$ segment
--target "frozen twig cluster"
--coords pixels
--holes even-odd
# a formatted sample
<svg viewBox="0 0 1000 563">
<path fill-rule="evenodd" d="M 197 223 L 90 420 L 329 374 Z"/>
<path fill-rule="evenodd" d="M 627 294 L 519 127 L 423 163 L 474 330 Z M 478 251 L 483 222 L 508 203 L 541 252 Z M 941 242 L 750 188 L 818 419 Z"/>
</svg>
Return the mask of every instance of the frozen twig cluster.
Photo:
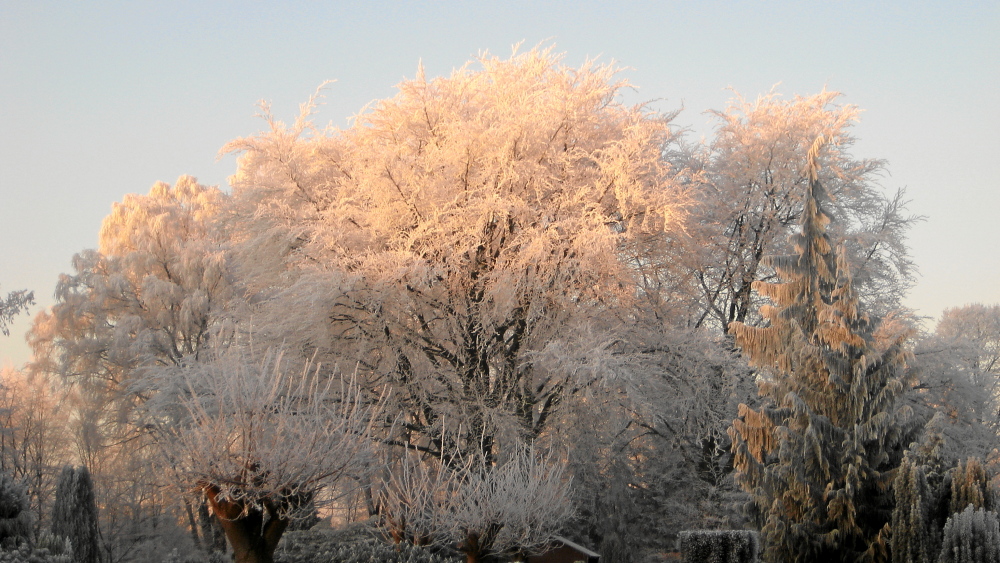
<svg viewBox="0 0 1000 563">
<path fill-rule="evenodd" d="M 286 518 L 303 505 L 317 500 L 317 492 L 342 478 L 360 473 L 370 462 L 370 427 L 375 407 L 365 403 L 355 388 L 321 376 L 319 370 L 306 366 L 300 373 L 287 370 L 280 353 L 268 353 L 261 361 L 250 361 L 234 351 L 212 361 L 197 363 L 183 370 L 189 393 L 180 401 L 187 419 L 172 430 L 168 450 L 185 482 L 207 492 L 211 490 L 219 500 L 238 505 L 243 516 L 253 511 L 265 510 L 274 517 Z"/>
<path fill-rule="evenodd" d="M 383 483 L 377 498 L 387 532 L 397 541 L 405 540 L 420 544 L 435 543 L 452 545 L 477 558 L 494 554 L 531 552 L 545 546 L 556 532 L 574 515 L 570 494 L 571 480 L 566 472 L 566 466 L 552 455 L 541 456 L 529 448 L 520 448 L 505 461 L 494 466 L 484 465 L 481 460 L 473 459 L 456 462 L 456 466 L 421 463 L 410 456 L 405 457 Z"/>
</svg>

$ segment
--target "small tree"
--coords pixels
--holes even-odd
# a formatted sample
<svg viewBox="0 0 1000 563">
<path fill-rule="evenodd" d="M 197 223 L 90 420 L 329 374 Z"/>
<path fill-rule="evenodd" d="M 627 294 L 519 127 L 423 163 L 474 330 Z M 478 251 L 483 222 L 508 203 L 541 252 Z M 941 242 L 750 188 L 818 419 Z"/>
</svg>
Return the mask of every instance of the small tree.
<svg viewBox="0 0 1000 563">
<path fill-rule="evenodd" d="M 61 472 L 57 486 L 55 502 L 52 511 L 52 535 L 69 539 L 72 545 L 74 563 L 98 563 L 100 559 L 100 546 L 98 534 L 98 512 L 95 500 L 94 487 L 89 471 L 85 465 L 75 468 L 66 465 Z"/>
<path fill-rule="evenodd" d="M 821 206 L 827 196 L 817 177 L 817 157 L 823 143 L 820 138 L 809 153 L 808 174 L 810 180 L 799 234 L 791 238 L 796 254 L 768 259 L 785 283 L 755 283 L 754 288 L 775 304 L 759 311 L 769 326 L 752 327 L 736 322 L 729 327 L 753 366 L 759 368 L 759 392 L 765 403 L 758 411 L 742 404 L 731 429 L 737 482 L 751 495 L 750 513 L 761 527 L 767 561 L 778 562 L 884 560 L 888 554 L 887 538 L 892 505 L 891 480 L 908 441 L 905 412 L 900 412 L 895 402 L 902 392 L 907 353 L 903 345 L 910 330 L 901 323 L 884 322 L 877 327 L 859 310 L 844 252 L 835 253 L 825 231 L 829 220 Z"/>
<path fill-rule="evenodd" d="M 269 353 L 261 362 L 253 362 L 234 351 L 215 359 L 185 367 L 180 374 L 187 387 L 177 403 L 155 402 L 160 418 L 181 417 L 181 424 L 168 429 L 170 440 L 165 446 L 169 462 L 176 470 L 182 484 L 204 495 L 230 542 L 237 563 L 271 563 L 280 537 L 298 511 L 321 501 L 320 492 L 347 477 L 364 471 L 369 462 L 369 431 L 374 412 L 351 387 L 339 393 L 332 380 L 307 366 L 299 376 L 291 375 L 280 354 Z"/>
</svg>

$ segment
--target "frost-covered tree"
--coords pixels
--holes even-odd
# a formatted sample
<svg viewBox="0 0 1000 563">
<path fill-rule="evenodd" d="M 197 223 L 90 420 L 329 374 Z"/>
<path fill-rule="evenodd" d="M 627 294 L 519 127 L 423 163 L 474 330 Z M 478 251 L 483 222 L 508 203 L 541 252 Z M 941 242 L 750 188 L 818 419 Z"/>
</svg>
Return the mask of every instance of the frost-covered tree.
<svg viewBox="0 0 1000 563">
<path fill-rule="evenodd" d="M 66 394 L 59 383 L 42 374 L 33 374 L 23 370 L 0 369 L 0 453 L 0 471 L 8 474 L 26 486 L 32 512 L 38 515 L 33 532 L 36 536 L 41 532 L 55 491 L 58 468 L 67 462 L 71 455 L 71 441 L 65 430 L 70 422 L 70 407 L 65 404 Z"/>
<path fill-rule="evenodd" d="M 0 300 L 0 332 L 5 336 L 9 335 L 8 325 L 12 321 L 14 316 L 23 311 L 30 305 L 34 303 L 34 297 L 33 293 L 26 290 L 9 292 L 6 298 Z"/>
<path fill-rule="evenodd" d="M 972 305 L 945 310 L 933 333 L 920 340 L 914 348 L 914 370 L 917 380 L 908 398 L 914 405 L 918 415 L 929 421 L 930 428 L 944 438 L 943 455 L 951 461 L 977 456 L 992 464 L 996 458 L 995 443 L 1000 427 L 1000 315 L 1000 306 Z"/>
<path fill-rule="evenodd" d="M 72 546 L 72 555 L 74 563 L 98 563 L 102 560 L 99 539 L 98 516 L 94 487 L 89 471 L 86 466 L 74 467 L 66 465 L 60 474 L 56 492 L 56 497 L 52 512 L 52 524 L 51 528 L 53 536 L 69 539 Z"/>
<path fill-rule="evenodd" d="M 349 477 L 362 478 L 370 465 L 370 429 L 377 410 L 365 403 L 355 389 L 344 388 L 310 368 L 295 374 L 278 354 L 269 353 L 261 360 L 254 360 L 234 350 L 214 358 L 177 368 L 165 368 L 154 374 L 174 383 L 170 398 L 165 390 L 149 407 L 153 418 L 167 422 L 162 429 L 166 437 L 159 443 L 166 457 L 166 467 L 177 474 L 177 482 L 205 497 L 230 542 L 237 563 L 270 563 L 282 533 L 301 509 L 312 510 L 327 497 L 320 496 L 326 490 L 335 494 L 335 487 Z"/>
<path fill-rule="evenodd" d="M 917 218 L 907 215 L 902 191 L 887 198 L 876 183 L 885 163 L 872 159 L 858 159 L 850 153 L 856 140 L 851 130 L 861 111 L 855 106 L 837 103 L 840 93 L 824 91 L 816 95 L 783 100 L 773 92 L 752 102 L 737 94 L 726 110 L 713 112 L 720 124 L 708 145 L 687 153 L 691 168 L 701 167 L 705 174 L 698 177 L 694 211 L 698 230 L 690 240 L 695 244 L 682 246 L 677 260 L 684 260 L 692 270 L 691 286 L 698 303 L 691 321 L 698 325 L 708 323 L 724 329 L 732 322 L 751 321 L 760 302 L 755 300 L 751 287 L 756 280 L 774 281 L 775 275 L 765 262 L 767 256 L 791 252 L 785 241 L 800 222 L 810 179 L 801 166 L 815 138 L 822 136 L 831 141 L 818 156 L 820 181 L 831 196 L 825 211 L 834 221 L 832 234 L 844 243 L 855 289 L 864 304 L 882 314 L 897 308 L 901 298 L 913 280 L 913 267 L 905 242 L 905 233 Z"/>
<path fill-rule="evenodd" d="M 135 419 L 136 407 L 159 392 L 140 376 L 150 367 L 178 364 L 199 357 L 216 335 L 226 338 L 222 310 L 231 304 L 232 280 L 225 269 L 224 240 L 215 229 L 215 220 L 225 197 L 217 188 L 203 186 L 185 175 L 172 186 L 157 182 L 147 195 L 128 194 L 102 222 L 98 248 L 78 253 L 73 260 L 74 273 L 61 276 L 56 288 L 56 305 L 37 316 L 29 337 L 34 353 L 31 373 L 59 375 L 74 388 L 70 403 L 77 410 L 72 427 L 78 460 L 89 467 L 97 483 L 104 538 L 109 550 L 147 535 L 141 528 L 158 518 L 160 509 L 154 474 L 142 471 L 149 466 L 146 421 Z"/>
<path fill-rule="evenodd" d="M 807 172 L 809 183 L 799 232 L 791 238 L 795 254 L 768 258 L 783 282 L 755 282 L 755 289 L 773 302 L 759 311 L 768 325 L 756 328 L 737 322 L 730 326 L 737 342 L 759 372 L 759 392 L 765 403 L 757 410 L 742 404 L 731 429 L 738 483 L 752 496 L 748 508 L 761 529 L 766 559 L 771 562 L 885 560 L 892 503 L 892 477 L 910 440 L 906 424 L 907 410 L 896 403 L 904 388 L 908 330 L 889 319 L 877 323 L 860 312 L 843 247 L 835 252 L 827 233 L 828 217 L 821 206 L 829 200 L 817 176 L 819 139 L 809 154 Z"/>
<path fill-rule="evenodd" d="M 253 295 L 256 339 L 287 343 L 293 349 L 354 365 L 369 389 L 391 388 L 401 432 L 394 442 L 440 455 L 450 451 L 492 453 L 509 444 L 540 434 L 565 398 L 600 375 L 650 367 L 633 359 L 667 352 L 662 339 L 642 323 L 650 316 L 639 304 L 635 264 L 622 254 L 642 236 L 677 237 L 683 225 L 683 195 L 662 152 L 673 136 L 667 119 L 642 107 L 625 107 L 616 98 L 625 83 L 615 79 L 615 68 L 589 63 L 579 68 L 566 67 L 549 49 L 535 49 L 504 60 L 487 55 L 443 78 L 418 77 L 401 83 L 396 97 L 378 102 L 346 131 L 315 131 L 305 114 L 290 128 L 270 118 L 270 132 L 232 142 L 225 150 L 241 153 L 239 171 L 232 179 L 235 213 L 255 219 L 236 226 L 242 278 Z M 646 343 L 622 337 L 629 331 L 646 333 Z"/>
<path fill-rule="evenodd" d="M 969 505 L 976 509 L 983 509 L 989 511 L 995 510 L 996 500 L 996 492 L 980 460 L 976 458 L 968 458 L 967 460 L 963 460 L 950 472 L 951 492 L 949 505 L 951 514 L 956 514 L 963 511 Z"/>
<path fill-rule="evenodd" d="M 945 524 L 943 544 L 936 563 L 1000 563 L 1000 522 L 996 513 L 969 505 L 961 512 L 953 515 Z"/>
<path fill-rule="evenodd" d="M 894 503 L 891 525 L 891 539 L 890 548 L 893 563 L 932 563 L 935 559 L 937 550 L 933 548 L 931 528 L 928 519 L 932 494 L 929 488 L 924 467 L 907 455 L 897 470 L 893 485 Z"/>
<path fill-rule="evenodd" d="M 378 501 L 386 532 L 397 542 L 404 540 L 419 545 L 433 543 L 457 548 L 465 554 L 467 563 L 499 561 L 511 556 L 532 554 L 547 545 L 573 515 L 570 491 L 571 480 L 566 474 L 566 465 L 551 455 L 539 455 L 530 448 L 521 446 L 507 459 L 492 466 L 466 458 L 459 467 L 442 463 L 422 464 L 411 454 L 405 455 L 397 468 L 380 487 Z"/>
<path fill-rule="evenodd" d="M 56 291 L 56 304 L 37 318 L 30 338 L 36 356 L 37 368 L 58 373 L 70 379 L 113 389 L 125 389 L 138 366 L 176 364 L 186 357 L 197 357 L 213 333 L 213 314 L 230 296 L 221 243 L 213 234 L 213 221 L 225 196 L 216 188 L 202 186 L 189 176 L 181 177 L 174 186 L 158 182 L 147 195 L 128 194 L 103 221 L 98 250 L 86 250 L 73 257 L 74 274 L 61 275 Z"/>
<path fill-rule="evenodd" d="M 992 374 L 994 378 L 1000 375 L 1000 305 L 971 304 L 962 307 L 950 308 L 944 311 L 934 333 L 940 337 L 954 339 L 966 344 L 968 356 L 967 360 L 970 365 L 985 374 Z"/>
</svg>

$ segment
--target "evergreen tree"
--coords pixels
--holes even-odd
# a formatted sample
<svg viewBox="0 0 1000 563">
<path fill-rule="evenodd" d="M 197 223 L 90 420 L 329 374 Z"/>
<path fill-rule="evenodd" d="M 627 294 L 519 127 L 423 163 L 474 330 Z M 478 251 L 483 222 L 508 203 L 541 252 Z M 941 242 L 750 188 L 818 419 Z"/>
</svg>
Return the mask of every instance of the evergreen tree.
<svg viewBox="0 0 1000 563">
<path fill-rule="evenodd" d="M 970 504 L 975 509 L 983 509 L 989 511 L 995 510 L 995 502 L 993 490 L 986 472 L 978 458 L 971 457 L 964 462 L 960 462 L 951 472 L 951 487 L 950 510 L 952 514 L 962 513 Z"/>
<path fill-rule="evenodd" d="M 98 518 L 93 483 L 88 469 L 84 465 L 75 469 L 71 466 L 66 466 L 61 472 L 57 486 L 55 502 L 52 511 L 52 535 L 59 537 L 68 538 L 72 545 L 74 563 L 100 563 L 100 548 L 98 534 Z"/>
<path fill-rule="evenodd" d="M 769 258 L 768 263 L 785 283 L 755 283 L 755 289 L 774 304 L 760 308 L 767 325 L 755 328 L 738 322 L 729 326 L 738 344 L 759 372 L 758 387 L 763 404 L 759 411 L 740 404 L 739 417 L 730 428 L 738 483 L 750 494 L 749 515 L 761 526 L 765 560 L 775 562 L 887 560 L 887 539 L 892 506 L 892 479 L 908 440 L 905 413 L 897 409 L 897 399 L 902 392 L 907 353 L 903 345 L 909 331 L 898 322 L 874 323 L 860 311 L 842 247 L 835 253 L 825 231 L 830 220 L 820 207 L 827 197 L 818 179 L 816 162 L 823 141 L 820 137 L 808 153 L 809 188 L 801 221 L 801 232 L 790 238 L 796 254 Z"/>
<path fill-rule="evenodd" d="M 975 508 L 969 504 L 963 511 L 950 517 L 945 525 L 943 545 L 937 559 L 937 563 L 1000 563 L 1000 523 L 995 512 Z"/>
<path fill-rule="evenodd" d="M 898 469 L 894 483 L 895 505 L 892 516 L 891 554 L 893 563 L 931 563 L 936 552 L 932 550 L 931 538 L 928 525 L 928 511 L 930 500 L 930 493 L 924 468 L 907 455 Z"/>
</svg>

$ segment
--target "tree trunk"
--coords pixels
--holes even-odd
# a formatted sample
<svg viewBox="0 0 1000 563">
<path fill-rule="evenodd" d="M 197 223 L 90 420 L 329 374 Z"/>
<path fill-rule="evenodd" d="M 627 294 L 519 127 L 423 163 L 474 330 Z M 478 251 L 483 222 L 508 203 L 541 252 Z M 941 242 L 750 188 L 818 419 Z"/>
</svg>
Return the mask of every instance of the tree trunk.
<svg viewBox="0 0 1000 563">
<path fill-rule="evenodd" d="M 204 542 L 204 548 L 208 553 L 215 552 L 225 553 L 227 548 L 227 542 L 224 531 L 216 518 L 214 518 L 209 508 L 208 499 L 203 499 L 198 504 L 197 517 Z"/>
<path fill-rule="evenodd" d="M 189 523 L 192 538 L 196 548 L 200 551 L 202 548 L 202 543 L 199 534 L 199 530 L 190 502 L 185 498 L 183 502 L 185 508 Z"/>
<path fill-rule="evenodd" d="M 474 532 L 469 532 L 466 536 L 465 542 L 459 546 L 460 550 L 464 552 L 466 556 L 466 563 L 479 563 L 481 547 L 478 534 Z"/>
<path fill-rule="evenodd" d="M 246 515 L 242 504 L 218 499 L 218 489 L 212 486 L 205 487 L 205 494 L 213 513 L 222 527 L 233 550 L 235 563 L 273 563 L 273 555 L 281 536 L 289 523 L 288 518 L 278 518 L 269 510 L 270 518 L 265 522 L 265 511 L 251 509 Z"/>
</svg>

